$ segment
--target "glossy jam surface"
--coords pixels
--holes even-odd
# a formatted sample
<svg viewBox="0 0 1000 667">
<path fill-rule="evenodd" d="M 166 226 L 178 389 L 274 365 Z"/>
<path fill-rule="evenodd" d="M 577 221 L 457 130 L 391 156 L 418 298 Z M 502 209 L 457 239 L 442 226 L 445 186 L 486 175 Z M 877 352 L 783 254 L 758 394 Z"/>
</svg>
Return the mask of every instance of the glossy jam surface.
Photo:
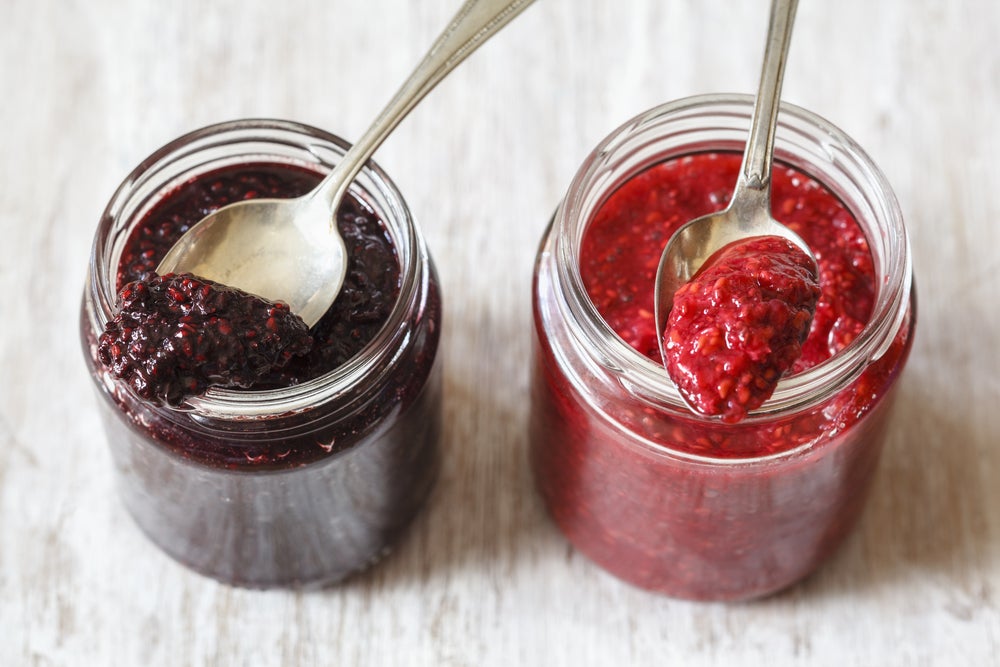
<svg viewBox="0 0 1000 667">
<path fill-rule="evenodd" d="M 317 377 L 335 369 L 359 352 L 376 334 L 388 318 L 399 293 L 399 264 L 387 232 L 377 217 L 357 199 L 349 195 L 343 201 L 337 217 L 338 227 L 348 249 L 348 266 L 344 284 L 338 298 L 312 330 L 314 344 L 308 352 L 298 355 L 269 373 L 262 373 L 253 387 L 260 389 L 297 384 Z M 147 213 L 132 232 L 123 250 L 117 274 L 118 289 L 131 281 L 149 279 L 166 252 L 190 227 L 215 210 L 233 202 L 256 198 L 292 198 L 309 192 L 322 178 L 321 174 L 287 165 L 252 163 L 232 166 L 200 176 L 171 191 Z"/>
<path fill-rule="evenodd" d="M 400 268 L 390 237 L 381 220 L 355 197 L 346 197 L 336 218 L 348 250 L 347 274 L 339 296 L 327 312 L 304 338 L 292 319 L 273 318 L 267 313 L 274 307 L 243 293 L 218 286 L 205 287 L 198 280 L 188 289 L 174 279 L 164 282 L 154 271 L 161 258 L 183 233 L 211 212 L 231 202 L 258 197 L 295 197 L 311 190 L 323 175 L 300 167 L 268 163 L 242 163 L 203 174 L 167 192 L 136 224 L 123 247 L 116 280 L 131 296 L 134 284 L 147 286 L 136 293 L 163 295 L 163 299 L 139 299 L 137 318 L 161 337 L 157 346 L 135 345 L 131 353 L 123 338 L 144 340 L 145 332 L 111 321 L 104 346 L 107 362 L 125 369 L 134 387 L 149 390 L 146 379 L 155 372 L 165 345 L 171 349 L 166 361 L 169 370 L 158 391 L 145 393 L 166 403 L 173 403 L 215 381 L 254 390 L 293 386 L 336 369 L 366 346 L 385 324 L 399 295 Z M 184 425 L 153 417 L 141 418 L 154 438 L 183 456 L 215 465 L 261 469 L 300 465 L 328 456 L 352 445 L 357 435 L 368 431 L 395 400 L 407 405 L 422 386 L 417 380 L 429 373 L 434 350 L 421 357 L 407 371 L 415 374 L 414 380 L 402 379 L 396 391 L 338 426 L 341 431 L 296 437 L 284 422 L 294 419 L 274 419 L 274 437 L 194 437 Z M 221 301 L 232 311 L 256 304 L 246 312 L 257 316 L 254 323 L 233 311 L 221 319 L 198 304 Z M 194 311 L 199 336 L 208 343 L 187 351 L 186 341 L 190 336 L 185 309 Z M 269 359 L 262 359 L 258 347 L 262 339 L 254 333 L 259 328 L 273 334 L 268 326 L 278 326 L 284 335 L 269 340 Z M 242 318 L 237 326 L 227 319 L 235 314 Z M 432 310 L 437 314 L 436 291 Z M 164 309 L 173 316 L 164 321 Z"/>
<path fill-rule="evenodd" d="M 788 586 L 816 568 L 841 543 L 860 516 L 883 444 L 892 390 L 910 349 L 913 320 L 908 308 L 886 354 L 866 365 L 855 380 L 811 403 L 774 414 L 753 414 L 735 424 L 660 404 L 635 387 L 614 362 L 608 366 L 565 304 L 570 287 L 561 280 L 559 238 L 551 234 L 543 244 L 535 276 L 534 311 L 537 334 L 532 377 L 530 451 L 536 484 L 554 521 L 574 546 L 607 571 L 638 586 L 676 596 L 702 600 L 738 600 L 762 596 Z M 674 229 L 692 219 L 726 206 L 742 159 L 737 153 L 696 153 L 648 168 L 610 194 L 583 232 L 578 258 L 585 291 L 600 314 L 624 342 L 659 364 L 659 352 L 653 314 L 653 288 L 659 255 Z M 835 355 L 861 332 L 872 313 L 876 289 L 872 255 L 860 224 L 825 187 L 797 171 L 775 164 L 773 188 L 774 215 L 804 238 L 818 259 L 820 293 L 803 347 L 788 373 L 798 373 Z M 769 315 L 747 313 L 750 329 L 762 328 Z M 702 367 L 694 375 L 712 377 Z M 783 316 L 798 318 L 793 307 Z"/>
<path fill-rule="evenodd" d="M 813 261 L 805 252 L 781 237 L 768 236 L 752 238 L 731 244 L 710 257 L 692 279 L 676 291 L 664 333 L 664 355 L 667 371 L 688 403 L 700 414 L 721 416 L 724 421 L 735 423 L 760 406 L 773 392 L 779 380 L 801 355 L 802 344 L 807 335 L 820 291 Z"/>
<path fill-rule="evenodd" d="M 653 286 L 660 253 L 673 232 L 686 222 L 726 207 L 738 175 L 741 156 L 735 153 L 701 153 L 661 163 L 630 179 L 608 198 L 587 229 L 580 250 L 580 269 L 586 291 L 602 316 L 626 343 L 656 362 L 661 364 L 653 314 Z M 848 210 L 831 192 L 806 174 L 776 163 L 772 175 L 772 215 L 802 237 L 818 261 L 821 293 L 807 340 L 791 372 L 799 372 L 822 362 L 849 344 L 866 324 L 873 308 L 875 291 L 873 262 L 865 235 Z"/>
<path fill-rule="evenodd" d="M 238 290 L 183 274 L 168 274 L 127 283 L 119 293 L 117 311 L 99 339 L 98 354 L 101 361 L 117 377 L 125 381 L 144 399 L 168 405 L 178 405 L 187 397 L 201 393 L 211 386 L 248 388 L 287 364 L 293 357 L 305 354 L 312 348 L 313 341 L 304 322 L 284 304 L 276 304 Z"/>
</svg>

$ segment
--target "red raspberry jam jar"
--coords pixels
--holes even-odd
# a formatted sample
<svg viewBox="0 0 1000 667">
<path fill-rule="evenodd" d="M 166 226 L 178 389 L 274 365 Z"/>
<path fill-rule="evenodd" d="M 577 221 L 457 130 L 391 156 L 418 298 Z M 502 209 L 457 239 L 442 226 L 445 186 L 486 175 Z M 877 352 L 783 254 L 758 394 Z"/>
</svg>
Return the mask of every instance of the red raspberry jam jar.
<svg viewBox="0 0 1000 667">
<path fill-rule="evenodd" d="M 582 165 L 545 234 L 536 263 L 533 302 L 536 337 L 533 356 L 530 455 L 537 486 L 554 521 L 575 547 L 609 572 L 640 587 L 694 600 L 740 600 L 762 596 L 787 586 L 811 572 L 840 545 L 861 513 L 884 442 L 893 389 L 911 348 L 916 311 L 907 238 L 898 204 L 882 173 L 850 138 L 821 118 L 791 105 L 783 105 L 777 137 L 772 201 L 775 216 L 803 235 L 819 257 L 821 295 L 801 360 L 779 383 L 770 399 L 735 424 L 691 412 L 659 361 L 651 308 L 656 262 L 675 226 L 726 204 L 735 181 L 752 109 L 752 97 L 712 95 L 675 101 L 640 115 L 609 135 Z"/>
<path fill-rule="evenodd" d="M 438 470 L 442 372 L 436 360 L 441 324 L 439 285 L 426 245 L 400 193 L 384 172 L 371 163 L 360 173 L 337 217 L 349 249 L 348 277 L 337 301 L 313 331 L 314 349 L 247 390 L 213 387 L 174 406 L 141 398 L 133 385 L 114 376 L 98 359 L 98 339 L 115 312 L 119 287 L 153 269 L 177 235 L 213 208 L 232 200 L 256 196 L 294 196 L 311 188 L 344 156 L 347 146 L 341 139 L 313 128 L 283 121 L 253 120 L 217 124 L 181 137 L 144 160 L 116 191 L 97 228 L 81 312 L 81 335 L 124 504 L 141 529 L 166 553 L 193 569 L 223 582 L 257 588 L 315 586 L 332 583 L 377 561 L 401 535 L 428 495 Z"/>
</svg>

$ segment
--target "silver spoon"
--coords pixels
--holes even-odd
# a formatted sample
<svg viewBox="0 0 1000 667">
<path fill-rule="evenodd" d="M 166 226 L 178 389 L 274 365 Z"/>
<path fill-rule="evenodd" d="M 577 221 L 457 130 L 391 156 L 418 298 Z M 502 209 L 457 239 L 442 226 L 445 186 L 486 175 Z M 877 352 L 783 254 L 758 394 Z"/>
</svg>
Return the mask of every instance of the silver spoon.
<svg viewBox="0 0 1000 667">
<path fill-rule="evenodd" d="M 231 204 L 207 216 L 181 237 L 156 268 L 159 274 L 188 272 L 207 279 L 233 286 L 273 301 L 283 301 L 311 327 L 325 314 L 341 289 L 347 266 L 346 248 L 337 228 L 335 212 L 361 167 L 395 127 L 442 78 L 528 6 L 534 0 L 467 0 L 422 60 L 362 137 L 313 191 L 297 199 L 257 199 Z"/>
<path fill-rule="evenodd" d="M 779 236 L 787 239 L 802 249 L 815 260 L 813 253 L 798 235 L 772 218 L 770 202 L 771 171 L 776 123 L 782 80 L 789 46 L 797 0 L 773 0 L 761 77 L 740 173 L 730 204 L 725 210 L 698 218 L 681 227 L 669 240 L 661 256 L 656 275 L 654 299 L 654 315 L 661 356 L 665 359 L 663 333 L 676 291 L 693 276 L 709 257 L 729 243 L 757 236 Z"/>
</svg>

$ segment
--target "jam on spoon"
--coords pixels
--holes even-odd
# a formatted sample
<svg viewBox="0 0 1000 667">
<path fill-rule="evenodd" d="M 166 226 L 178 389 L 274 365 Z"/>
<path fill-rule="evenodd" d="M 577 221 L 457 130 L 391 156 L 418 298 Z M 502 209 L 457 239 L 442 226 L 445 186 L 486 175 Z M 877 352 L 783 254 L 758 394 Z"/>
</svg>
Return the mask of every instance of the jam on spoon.
<svg viewBox="0 0 1000 667">
<path fill-rule="evenodd" d="M 725 422 L 738 422 L 769 398 L 782 375 L 789 371 L 801 354 L 821 291 L 813 259 L 783 237 L 761 236 L 730 244 L 711 257 L 693 279 L 677 290 L 663 337 L 663 347 L 667 370 L 689 405 L 702 414 L 720 415 Z"/>
</svg>

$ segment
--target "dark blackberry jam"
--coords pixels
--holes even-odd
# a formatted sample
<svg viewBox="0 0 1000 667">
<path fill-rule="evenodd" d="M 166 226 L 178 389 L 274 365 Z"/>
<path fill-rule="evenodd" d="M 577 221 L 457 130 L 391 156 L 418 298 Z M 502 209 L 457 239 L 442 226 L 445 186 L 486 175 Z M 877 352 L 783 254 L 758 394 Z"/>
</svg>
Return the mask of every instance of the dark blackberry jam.
<svg viewBox="0 0 1000 667">
<path fill-rule="evenodd" d="M 438 469 L 441 385 L 436 355 L 442 317 L 439 289 L 431 258 L 398 190 L 376 166 L 366 167 L 337 216 L 348 247 L 348 277 L 337 301 L 307 336 L 312 339 L 307 351 L 296 330 L 282 330 L 295 342 L 279 345 L 275 363 L 264 366 L 236 354 L 238 382 L 213 383 L 203 394 L 185 387 L 186 400 L 151 401 L 100 363 L 99 336 L 116 314 L 118 290 L 135 279 L 202 296 L 200 283 L 183 284 L 150 275 L 161 255 L 184 231 L 211 210 L 240 197 L 295 196 L 309 190 L 346 150 L 342 140 L 312 128 L 278 121 L 244 121 L 213 126 L 178 139 L 145 160 L 115 193 L 97 231 L 81 320 L 85 355 L 97 385 L 100 405 L 123 500 L 140 527 L 166 552 L 194 569 L 225 582 L 254 587 L 321 585 L 336 581 L 376 561 L 402 533 L 427 496 Z M 230 328 L 209 312 L 195 329 L 224 335 Z M 265 331 L 276 314 L 264 311 L 262 325 Z"/>
</svg>

